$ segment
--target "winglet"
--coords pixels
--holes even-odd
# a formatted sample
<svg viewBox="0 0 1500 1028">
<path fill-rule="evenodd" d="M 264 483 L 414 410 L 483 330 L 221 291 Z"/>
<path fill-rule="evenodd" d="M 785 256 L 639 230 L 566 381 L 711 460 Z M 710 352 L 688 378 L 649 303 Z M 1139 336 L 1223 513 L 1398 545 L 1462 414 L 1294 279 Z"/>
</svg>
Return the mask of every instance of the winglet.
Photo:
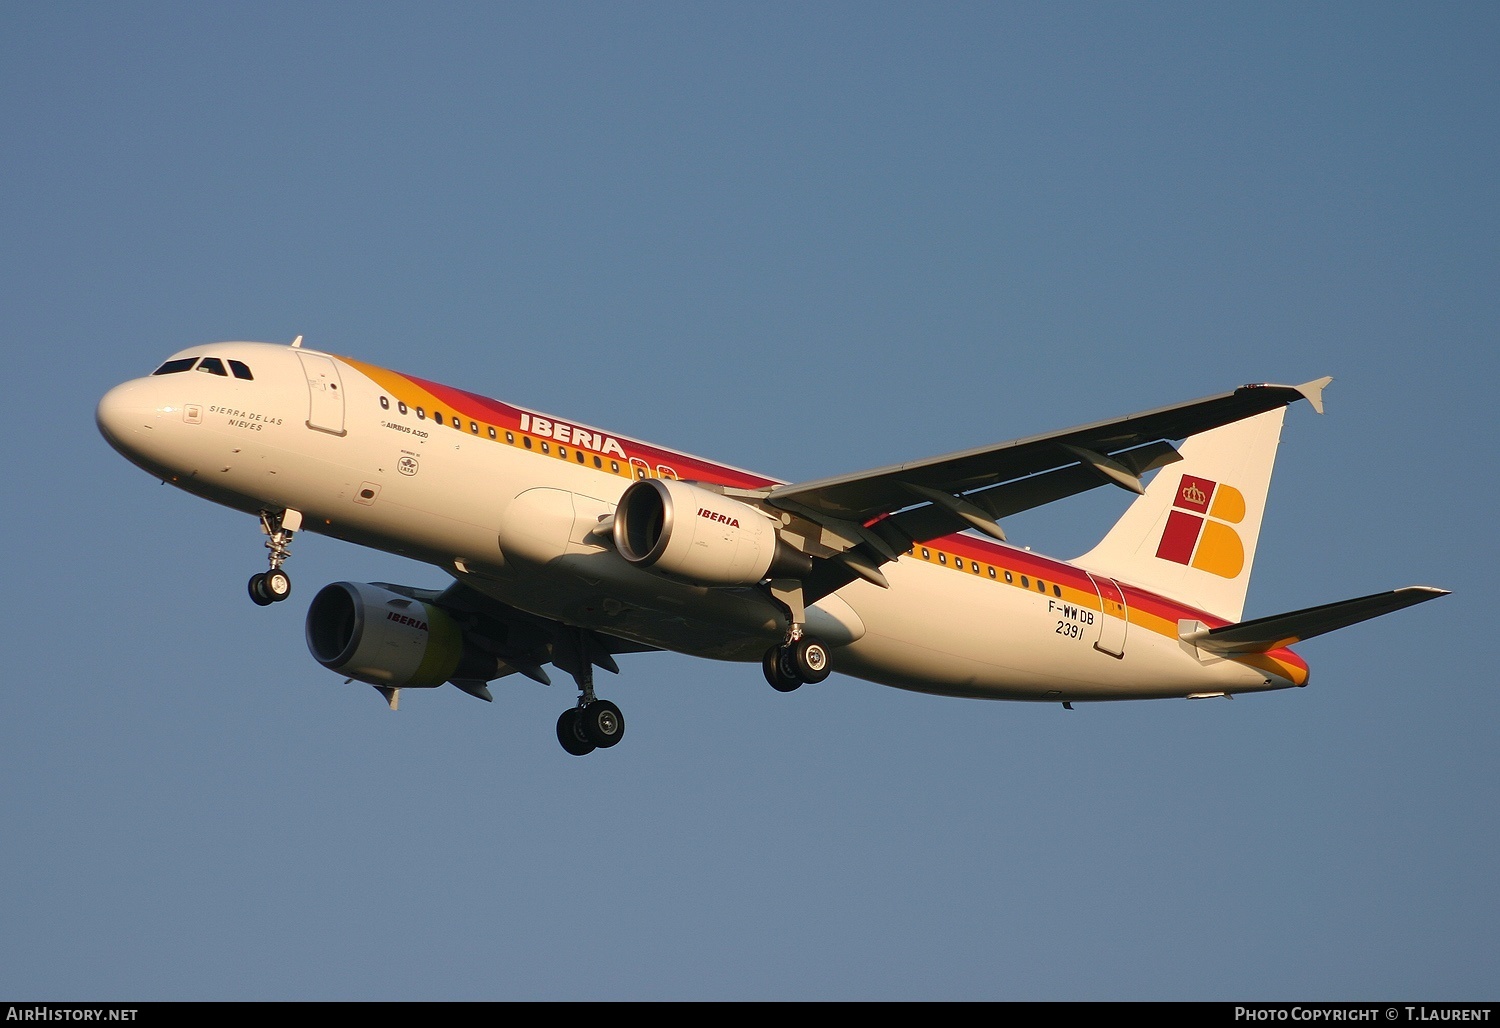
<svg viewBox="0 0 1500 1028">
<path fill-rule="evenodd" d="M 1334 380 L 1331 376 L 1327 376 L 1293 387 L 1307 399 L 1316 412 L 1320 415 L 1324 413 L 1324 407 L 1322 395 L 1324 388 Z"/>
</svg>

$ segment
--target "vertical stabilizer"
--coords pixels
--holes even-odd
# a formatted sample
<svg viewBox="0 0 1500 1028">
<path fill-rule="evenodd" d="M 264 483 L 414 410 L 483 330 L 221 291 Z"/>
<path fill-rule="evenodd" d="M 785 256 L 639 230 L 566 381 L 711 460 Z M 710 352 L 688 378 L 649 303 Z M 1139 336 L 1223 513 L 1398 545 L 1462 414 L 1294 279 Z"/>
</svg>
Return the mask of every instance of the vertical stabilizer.
<svg viewBox="0 0 1500 1028">
<path fill-rule="evenodd" d="M 1285 410 L 1279 408 L 1187 438 L 1179 449 L 1182 460 L 1162 469 L 1102 541 L 1074 562 L 1088 570 L 1177 599 L 1236 623 L 1241 618 Z"/>
</svg>

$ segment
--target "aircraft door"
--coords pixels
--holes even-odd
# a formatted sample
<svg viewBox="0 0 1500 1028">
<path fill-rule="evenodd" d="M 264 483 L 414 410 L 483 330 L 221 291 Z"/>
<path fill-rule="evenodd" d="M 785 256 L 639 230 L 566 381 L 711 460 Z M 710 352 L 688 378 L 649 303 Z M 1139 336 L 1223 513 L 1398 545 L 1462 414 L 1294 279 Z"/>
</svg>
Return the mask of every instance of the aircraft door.
<svg viewBox="0 0 1500 1028">
<path fill-rule="evenodd" d="M 300 360 L 306 376 L 309 393 L 309 414 L 306 423 L 309 428 L 339 436 L 345 436 L 345 404 L 336 363 L 327 356 L 299 351 L 297 355 Z"/>
<path fill-rule="evenodd" d="M 1128 615 L 1127 602 L 1122 590 L 1113 579 L 1088 574 L 1093 583 L 1101 604 L 1100 633 L 1094 645 L 1097 650 L 1115 657 L 1123 657 L 1128 626 Z"/>
</svg>

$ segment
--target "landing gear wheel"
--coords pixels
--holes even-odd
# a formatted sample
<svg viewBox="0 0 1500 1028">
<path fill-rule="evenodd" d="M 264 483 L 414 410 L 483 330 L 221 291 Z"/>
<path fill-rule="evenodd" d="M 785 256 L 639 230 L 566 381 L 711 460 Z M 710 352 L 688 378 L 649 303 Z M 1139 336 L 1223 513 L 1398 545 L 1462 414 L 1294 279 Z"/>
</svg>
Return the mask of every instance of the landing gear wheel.
<svg viewBox="0 0 1500 1028">
<path fill-rule="evenodd" d="M 588 754 L 596 748 L 595 744 L 584 735 L 577 708 L 570 708 L 562 713 L 557 722 L 557 737 L 563 748 L 571 755 L 580 756 Z"/>
<path fill-rule="evenodd" d="M 250 577 L 248 584 L 249 595 L 253 602 L 260 606 L 268 606 L 276 600 L 268 591 L 266 585 L 266 574 L 258 573 Z"/>
<path fill-rule="evenodd" d="M 786 651 L 784 647 L 776 646 L 769 649 L 763 657 L 762 665 L 765 678 L 772 687 L 779 692 L 788 693 L 794 691 L 803 684 L 802 679 L 794 673 L 789 674 L 783 660 Z"/>
<path fill-rule="evenodd" d="M 622 739 L 625 725 L 619 708 L 611 702 L 604 700 L 596 700 L 580 709 L 578 715 L 582 733 L 592 744 L 601 748 L 607 748 L 615 745 Z"/>
<path fill-rule="evenodd" d="M 275 603 L 287 599 L 291 591 L 291 582 L 288 574 L 279 568 L 270 571 L 263 576 L 263 590 Z"/>
<path fill-rule="evenodd" d="M 290 555 L 289 546 L 292 537 L 302 524 L 302 512 L 289 508 L 277 511 L 266 509 L 259 512 L 262 530 L 267 537 L 266 547 L 269 551 L 269 571 L 252 576 L 248 584 L 250 596 L 257 605 L 265 606 L 288 598 L 291 591 L 291 579 L 281 567 Z"/>
<path fill-rule="evenodd" d="M 825 680 L 831 672 L 831 661 L 826 647 L 819 641 L 810 637 L 804 637 L 791 646 L 791 657 L 800 678 L 811 685 Z"/>
</svg>

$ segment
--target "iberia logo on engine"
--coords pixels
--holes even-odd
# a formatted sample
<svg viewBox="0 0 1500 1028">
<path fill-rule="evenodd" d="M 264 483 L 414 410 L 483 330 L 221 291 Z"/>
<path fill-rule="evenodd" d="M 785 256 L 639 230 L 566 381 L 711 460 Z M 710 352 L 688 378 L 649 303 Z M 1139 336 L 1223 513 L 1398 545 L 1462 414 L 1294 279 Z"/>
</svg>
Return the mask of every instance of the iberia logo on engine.
<svg viewBox="0 0 1500 1028">
<path fill-rule="evenodd" d="M 740 527 L 738 520 L 727 515 L 704 508 L 698 509 L 698 516 L 736 528 Z"/>
<path fill-rule="evenodd" d="M 1243 494 L 1234 487 L 1189 475 L 1183 475 L 1156 554 L 1159 558 L 1199 569 L 1229 579 L 1237 577 L 1243 569 L 1245 556 L 1242 540 L 1230 524 L 1238 524 L 1245 518 L 1246 508 Z"/>
</svg>

